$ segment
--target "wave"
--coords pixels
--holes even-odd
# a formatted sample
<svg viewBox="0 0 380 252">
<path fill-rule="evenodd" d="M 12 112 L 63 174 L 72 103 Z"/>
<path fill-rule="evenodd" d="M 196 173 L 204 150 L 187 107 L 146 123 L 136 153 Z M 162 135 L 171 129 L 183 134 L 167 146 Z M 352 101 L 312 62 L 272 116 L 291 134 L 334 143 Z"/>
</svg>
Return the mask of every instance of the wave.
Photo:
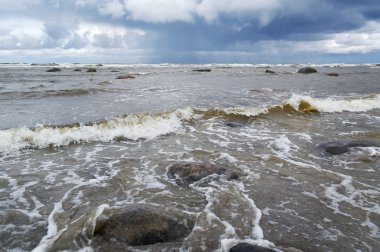
<svg viewBox="0 0 380 252">
<path fill-rule="evenodd" d="M 83 124 L 74 124 L 54 126 L 45 126 L 41 125 L 34 128 L 16 128 L 0 130 L 0 153 L 11 153 L 23 149 L 32 148 L 43 149 L 41 148 L 66 146 L 75 143 L 83 143 L 99 141 L 104 142 L 109 142 L 115 140 L 124 140 L 153 139 L 159 136 L 177 132 L 181 130 L 183 121 L 190 120 L 192 115 L 192 108 L 177 110 L 170 113 L 164 113 L 154 114 L 144 113 L 133 115 L 127 115 L 123 117 L 118 117 L 98 122 Z"/>
<path fill-rule="evenodd" d="M 110 92 L 115 91 L 119 92 L 120 90 L 105 89 L 97 88 L 91 88 L 83 89 L 85 88 L 81 88 L 77 89 L 71 89 L 55 90 L 37 91 L 17 92 L 19 91 L 11 92 L 1 92 L 0 95 L 3 99 L 12 99 L 19 98 L 17 99 L 23 98 L 21 99 L 36 98 L 40 98 L 66 96 L 78 96 L 89 95 L 99 93 Z"/>
<path fill-rule="evenodd" d="M 272 116 L 293 113 L 300 113 L 304 114 L 317 113 L 361 112 L 368 111 L 374 109 L 380 109 L 380 94 L 374 95 L 369 97 L 350 99 L 326 98 L 313 98 L 309 96 L 295 95 L 277 105 L 254 108 L 241 107 L 229 108 L 215 108 L 207 109 L 193 108 L 179 109 L 173 112 L 165 113 L 144 113 L 112 118 L 107 120 L 82 124 L 77 123 L 73 124 L 53 126 L 47 125 L 41 125 L 34 128 L 16 128 L 0 130 L 0 153 L 9 153 L 27 148 L 40 148 L 64 146 L 75 143 L 83 143 L 99 141 L 104 142 L 108 142 L 116 140 L 124 140 L 153 139 L 159 136 L 181 131 L 184 127 L 186 121 L 202 119 L 206 120 L 220 117 L 226 120 L 233 121 L 248 121 L 258 116 Z"/>
</svg>

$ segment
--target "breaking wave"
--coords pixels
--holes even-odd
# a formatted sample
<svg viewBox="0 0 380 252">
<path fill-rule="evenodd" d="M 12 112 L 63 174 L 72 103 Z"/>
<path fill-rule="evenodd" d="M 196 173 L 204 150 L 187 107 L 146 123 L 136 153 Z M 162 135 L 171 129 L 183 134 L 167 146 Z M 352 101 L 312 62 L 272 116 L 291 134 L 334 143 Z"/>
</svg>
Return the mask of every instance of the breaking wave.
<svg viewBox="0 0 380 252">
<path fill-rule="evenodd" d="M 241 107 L 229 108 L 219 108 L 205 109 L 193 108 L 179 109 L 173 112 L 167 113 L 144 113 L 113 118 L 108 120 L 83 124 L 75 124 L 52 126 L 47 126 L 41 125 L 34 128 L 15 128 L 0 130 L 0 153 L 8 153 L 28 148 L 40 148 L 64 146 L 76 143 L 83 143 L 99 141 L 104 142 L 109 142 L 115 140 L 124 140 L 153 139 L 161 135 L 180 132 L 186 121 L 199 118 L 206 119 L 221 117 L 227 120 L 247 120 L 262 115 L 272 115 L 288 113 L 337 113 L 345 111 L 352 112 L 359 112 L 368 111 L 374 109 L 380 109 L 380 94 L 369 97 L 352 99 L 314 98 L 309 96 L 293 95 L 288 99 L 277 105 L 254 108 Z"/>
</svg>

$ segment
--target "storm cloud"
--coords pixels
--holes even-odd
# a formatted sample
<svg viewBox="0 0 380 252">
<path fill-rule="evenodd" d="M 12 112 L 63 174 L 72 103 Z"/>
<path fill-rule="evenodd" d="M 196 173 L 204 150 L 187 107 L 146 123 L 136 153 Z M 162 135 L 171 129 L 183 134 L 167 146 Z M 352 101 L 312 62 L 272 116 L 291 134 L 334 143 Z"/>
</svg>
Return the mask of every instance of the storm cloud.
<svg viewBox="0 0 380 252">
<path fill-rule="evenodd" d="M 233 0 L 66 0 L 0 0 L 0 61 L 30 60 L 45 62 L 60 61 L 83 62 L 157 63 L 165 62 L 186 63 L 241 63 L 251 63 L 336 62 L 373 62 L 380 54 L 380 4 L 377 0 L 352 1 L 348 0 Z"/>
</svg>

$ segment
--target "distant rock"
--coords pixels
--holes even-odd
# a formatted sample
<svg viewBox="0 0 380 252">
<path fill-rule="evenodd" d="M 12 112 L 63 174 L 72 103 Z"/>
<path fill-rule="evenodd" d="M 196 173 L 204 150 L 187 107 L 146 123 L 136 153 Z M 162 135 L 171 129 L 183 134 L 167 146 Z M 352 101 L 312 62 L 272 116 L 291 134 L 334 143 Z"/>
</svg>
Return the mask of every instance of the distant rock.
<svg viewBox="0 0 380 252">
<path fill-rule="evenodd" d="M 88 68 L 86 72 L 96 72 L 98 71 L 94 68 L 89 68 L 89 70 Z"/>
<path fill-rule="evenodd" d="M 117 77 L 116 79 L 129 79 L 136 78 L 134 76 L 130 74 L 125 74 L 127 75 L 122 75 Z"/>
<path fill-rule="evenodd" d="M 299 68 L 298 73 L 305 74 L 317 73 L 317 70 L 315 68 L 311 67 L 305 67 L 300 69 Z"/>
<path fill-rule="evenodd" d="M 276 251 L 272 249 L 259 246 L 246 243 L 239 243 L 230 249 L 229 252 L 274 252 Z"/>
<path fill-rule="evenodd" d="M 51 68 L 46 71 L 47 72 L 59 72 L 62 70 L 58 68 Z"/>
<path fill-rule="evenodd" d="M 182 241 L 185 237 L 189 235 L 194 226 L 195 218 L 173 209 L 165 208 L 157 206 L 143 205 L 131 206 L 121 212 L 113 214 L 109 218 L 103 219 L 99 218 L 95 226 L 94 237 L 102 238 L 103 242 L 110 243 L 118 242 L 133 246 L 139 246 L 178 241 Z"/>
<path fill-rule="evenodd" d="M 180 186 L 187 187 L 191 184 L 202 179 L 203 178 L 208 176 L 214 174 L 220 175 L 225 174 L 229 180 L 234 179 L 238 179 L 237 173 L 232 172 L 225 169 L 212 164 L 200 163 L 176 163 L 169 167 L 167 175 L 172 179 L 176 179 L 176 183 Z"/>
<path fill-rule="evenodd" d="M 380 67 L 380 64 L 376 64 L 376 66 Z"/>
<path fill-rule="evenodd" d="M 339 74 L 334 72 L 330 72 L 332 73 L 327 73 L 328 76 L 332 76 L 335 77 L 339 76 Z"/>
<path fill-rule="evenodd" d="M 271 70 L 268 70 L 268 69 L 264 72 L 266 73 L 273 74 L 277 73 Z"/>
<path fill-rule="evenodd" d="M 96 66 L 100 67 L 104 65 L 101 64 L 97 64 Z"/>
<path fill-rule="evenodd" d="M 75 69 L 72 71 L 79 72 L 82 70 L 78 68 L 76 69 Z"/>
<path fill-rule="evenodd" d="M 349 152 L 350 148 L 359 147 L 380 147 L 380 142 L 370 141 L 332 141 L 334 142 L 329 142 L 321 144 L 319 147 L 323 149 L 326 153 L 333 155 L 340 155 Z"/>
<path fill-rule="evenodd" d="M 194 69 L 191 71 L 198 72 L 210 72 L 213 70 L 209 69 Z"/>
</svg>

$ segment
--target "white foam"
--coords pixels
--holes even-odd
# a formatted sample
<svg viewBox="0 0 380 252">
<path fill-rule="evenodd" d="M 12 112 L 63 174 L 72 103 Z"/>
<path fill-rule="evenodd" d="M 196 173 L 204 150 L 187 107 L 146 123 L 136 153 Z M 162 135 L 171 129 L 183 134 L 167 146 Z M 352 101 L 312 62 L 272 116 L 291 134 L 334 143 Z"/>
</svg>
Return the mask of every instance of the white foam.
<svg viewBox="0 0 380 252">
<path fill-rule="evenodd" d="M 84 125 L 78 126 L 55 128 L 47 126 L 39 126 L 35 129 L 25 128 L 13 128 L 0 131 L 0 152 L 9 153 L 26 148 L 45 148 L 51 146 L 65 146 L 74 143 L 98 141 L 108 142 L 118 137 L 126 138 L 131 140 L 144 139 L 153 139 L 161 135 L 178 132 L 182 129 L 182 122 L 191 118 L 194 110 L 189 109 L 177 110 L 171 113 L 157 114 L 145 114 L 131 115 L 121 118 L 114 118 L 101 123 L 88 126 Z"/>
<path fill-rule="evenodd" d="M 351 112 L 361 112 L 368 111 L 374 109 L 380 109 L 380 94 L 375 95 L 370 97 L 349 99 L 329 98 L 314 98 L 309 96 L 305 96 L 294 94 L 290 98 L 283 103 L 283 105 L 288 104 L 297 109 L 302 101 L 309 103 L 312 107 L 316 108 L 319 112 L 333 113 L 346 111 Z"/>
</svg>

